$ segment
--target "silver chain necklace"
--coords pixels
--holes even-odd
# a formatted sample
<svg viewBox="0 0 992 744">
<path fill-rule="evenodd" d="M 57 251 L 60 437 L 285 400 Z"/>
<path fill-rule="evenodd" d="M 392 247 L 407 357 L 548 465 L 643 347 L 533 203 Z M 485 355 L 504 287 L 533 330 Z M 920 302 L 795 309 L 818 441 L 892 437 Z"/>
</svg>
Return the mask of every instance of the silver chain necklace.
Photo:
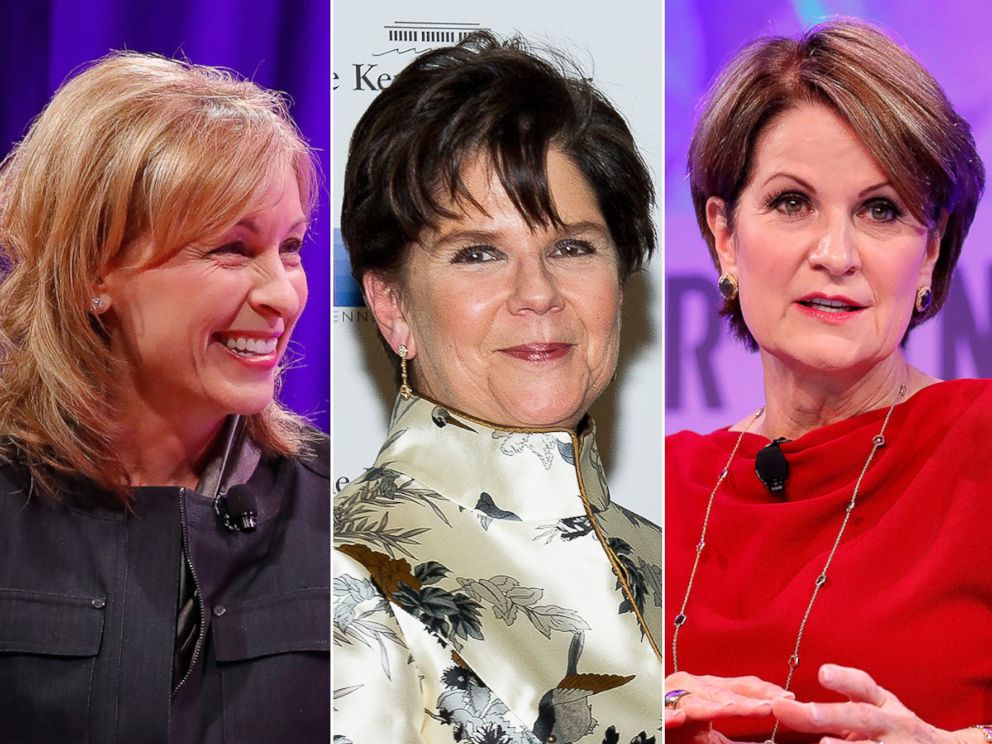
<svg viewBox="0 0 992 744">
<path fill-rule="evenodd" d="M 884 434 L 895 407 L 907 393 L 907 386 L 903 383 L 898 389 L 896 398 L 889 408 L 878 432 L 872 439 L 872 448 L 859 474 L 838 531 L 820 574 L 816 578 L 808 604 L 800 622 L 792 653 L 788 660 L 789 669 L 783 688 L 789 691 L 795 670 L 799 664 L 799 652 L 806 626 L 818 594 L 827 581 L 827 574 L 856 504 L 862 481 L 878 450 L 886 444 Z M 765 411 L 763 406 L 753 416 L 739 434 L 725 465 L 711 491 L 705 511 L 699 540 L 695 548 L 695 556 L 683 600 L 678 614 L 675 618 L 672 645 L 673 670 L 678 673 L 678 634 L 687 621 L 686 609 L 693 586 L 703 549 L 716 494 L 720 486 L 729 474 L 730 468 L 744 436 Z M 765 744 L 774 744 L 780 723 L 776 720 L 770 737 Z"/>
</svg>

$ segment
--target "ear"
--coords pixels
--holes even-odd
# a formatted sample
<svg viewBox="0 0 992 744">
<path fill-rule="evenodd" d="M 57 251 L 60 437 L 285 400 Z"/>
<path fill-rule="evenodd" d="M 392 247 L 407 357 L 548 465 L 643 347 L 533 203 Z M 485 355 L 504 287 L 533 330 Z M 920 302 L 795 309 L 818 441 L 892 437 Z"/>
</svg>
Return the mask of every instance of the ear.
<svg viewBox="0 0 992 744">
<path fill-rule="evenodd" d="M 416 357 L 416 344 L 403 305 L 399 288 L 396 282 L 389 279 L 379 272 L 369 271 L 361 278 L 366 302 L 374 317 L 380 331 L 395 353 L 401 345 L 406 345 L 409 359 Z"/>
<path fill-rule="evenodd" d="M 706 203 L 706 213 L 707 223 L 714 239 L 714 247 L 720 266 L 720 273 L 737 274 L 736 259 L 736 252 L 726 212 L 726 206 L 725 201 L 717 197 L 709 197 Z"/>
<path fill-rule="evenodd" d="M 939 257 L 941 243 L 949 217 L 945 209 L 941 214 L 938 224 L 929 234 L 920 270 L 918 282 L 918 286 L 928 286 L 932 284 L 932 277 L 935 265 Z"/>
</svg>

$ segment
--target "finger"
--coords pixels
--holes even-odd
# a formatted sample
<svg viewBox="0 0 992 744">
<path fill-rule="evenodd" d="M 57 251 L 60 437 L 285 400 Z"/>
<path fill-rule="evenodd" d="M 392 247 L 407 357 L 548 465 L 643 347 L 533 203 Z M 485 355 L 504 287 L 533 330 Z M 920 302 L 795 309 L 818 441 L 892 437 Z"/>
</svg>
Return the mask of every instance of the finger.
<svg viewBox="0 0 992 744">
<path fill-rule="evenodd" d="M 682 672 L 671 674 L 666 680 L 665 689 L 686 689 L 695 691 L 698 685 L 703 685 L 709 688 L 727 690 L 743 696 L 756 698 L 769 701 L 781 697 L 794 699 L 795 695 L 778 685 L 763 680 L 756 676 L 728 677 L 721 677 L 709 675 L 701 675 L 697 676 Z"/>
<path fill-rule="evenodd" d="M 819 744 L 885 744 L 882 741 L 873 739 L 861 739 L 855 740 L 843 739 L 839 739 L 832 737 L 821 737 Z"/>
<path fill-rule="evenodd" d="M 687 721 L 685 711 L 678 709 L 672 709 L 666 708 L 664 711 L 664 728 L 667 729 L 680 727 Z"/>
<path fill-rule="evenodd" d="M 888 693 L 874 681 L 870 675 L 859 669 L 832 664 L 824 664 L 819 668 L 818 677 L 822 686 L 846 696 L 852 701 L 868 703 L 877 706 L 883 705 L 888 699 Z"/>
<path fill-rule="evenodd" d="M 858 737 L 877 740 L 885 738 L 881 735 L 889 730 L 893 723 L 891 715 L 871 704 L 859 702 L 833 703 L 801 703 L 783 699 L 773 702 L 773 713 L 778 720 L 792 729 L 804 732 L 832 733 L 844 736 L 854 734 Z"/>
<path fill-rule="evenodd" d="M 772 710 L 771 700 L 742 695 L 723 688 L 699 685 L 692 693 L 681 698 L 678 703 L 678 708 L 684 712 L 688 720 L 709 720 L 734 717 L 765 717 L 770 715 Z"/>
</svg>

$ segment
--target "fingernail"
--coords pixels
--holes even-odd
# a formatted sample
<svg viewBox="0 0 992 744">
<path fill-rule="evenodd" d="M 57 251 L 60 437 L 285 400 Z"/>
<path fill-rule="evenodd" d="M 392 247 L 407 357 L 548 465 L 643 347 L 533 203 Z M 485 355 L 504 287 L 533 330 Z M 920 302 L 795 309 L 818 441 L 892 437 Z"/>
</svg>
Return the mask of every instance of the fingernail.
<svg viewBox="0 0 992 744">
<path fill-rule="evenodd" d="M 834 674 L 832 669 L 829 666 L 825 665 L 820 668 L 820 673 L 819 671 L 820 678 L 823 683 L 828 683 L 832 682 L 834 678 Z"/>
<path fill-rule="evenodd" d="M 778 695 L 777 699 L 782 699 L 793 700 L 797 699 L 794 693 L 790 691 L 783 691 Z"/>
<path fill-rule="evenodd" d="M 819 724 L 823 723 L 823 719 L 822 712 L 818 706 L 818 705 L 814 703 L 810 703 L 809 706 L 810 718 L 814 724 Z"/>
</svg>

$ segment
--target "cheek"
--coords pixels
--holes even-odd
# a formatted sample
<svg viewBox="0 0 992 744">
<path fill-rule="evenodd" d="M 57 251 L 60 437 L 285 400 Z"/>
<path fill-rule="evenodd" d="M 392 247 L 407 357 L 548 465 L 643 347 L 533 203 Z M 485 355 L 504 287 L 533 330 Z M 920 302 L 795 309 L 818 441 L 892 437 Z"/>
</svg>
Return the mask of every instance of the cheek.
<svg viewBox="0 0 992 744">
<path fill-rule="evenodd" d="M 597 282 L 590 282 L 579 290 L 574 301 L 576 307 L 580 309 L 581 321 L 589 337 L 590 346 L 601 351 L 605 358 L 615 357 L 619 344 L 621 324 L 622 292 L 617 280 L 604 280 Z"/>
<path fill-rule="evenodd" d="M 487 291 L 486 287 L 436 286 L 421 294 L 421 298 L 414 305 L 412 316 L 414 320 L 414 334 L 423 339 L 433 338 L 439 343 L 445 343 L 459 347 L 470 346 L 484 338 L 493 326 L 494 313 L 499 303 L 496 291 Z"/>
</svg>

